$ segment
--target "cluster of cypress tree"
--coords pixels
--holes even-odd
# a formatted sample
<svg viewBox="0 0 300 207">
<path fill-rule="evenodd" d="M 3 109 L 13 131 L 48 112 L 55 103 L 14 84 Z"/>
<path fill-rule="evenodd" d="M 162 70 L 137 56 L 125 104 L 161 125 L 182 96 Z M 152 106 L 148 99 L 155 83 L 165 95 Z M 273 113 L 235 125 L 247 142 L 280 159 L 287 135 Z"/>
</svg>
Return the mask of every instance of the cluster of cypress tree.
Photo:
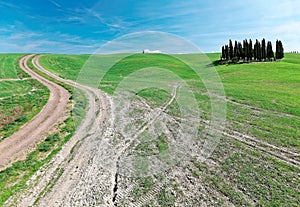
<svg viewBox="0 0 300 207">
<path fill-rule="evenodd" d="M 272 44 L 269 40 L 266 45 L 266 41 L 264 38 L 261 42 L 257 40 L 256 41 L 253 46 L 253 43 L 251 39 L 248 41 L 246 38 L 243 42 L 243 43 L 236 41 L 235 40 L 234 46 L 231 40 L 229 40 L 229 44 L 222 47 L 222 51 L 221 60 L 223 60 L 237 62 L 241 60 L 250 62 L 253 61 L 264 61 L 269 60 L 282 59 L 284 56 L 284 51 L 283 46 L 281 41 L 277 40 L 276 43 L 276 56 L 275 58 L 274 53 L 272 48 Z"/>
<path fill-rule="evenodd" d="M 284 49 L 281 41 L 277 40 L 276 43 L 276 59 L 282 59 L 284 56 Z"/>
</svg>

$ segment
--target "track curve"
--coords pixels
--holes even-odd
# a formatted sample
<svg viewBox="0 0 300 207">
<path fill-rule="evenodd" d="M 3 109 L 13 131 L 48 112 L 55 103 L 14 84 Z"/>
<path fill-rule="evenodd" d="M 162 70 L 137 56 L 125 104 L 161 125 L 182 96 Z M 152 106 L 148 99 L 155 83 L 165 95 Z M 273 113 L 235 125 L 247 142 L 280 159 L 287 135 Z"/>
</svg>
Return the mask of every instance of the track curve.
<svg viewBox="0 0 300 207">
<path fill-rule="evenodd" d="M 50 95 L 48 101 L 41 111 L 31 120 L 20 128 L 19 130 L 9 137 L 0 142 L 0 170 L 4 169 L 8 167 L 17 160 L 24 159 L 28 153 L 34 149 L 35 147 L 59 121 L 63 118 L 68 102 L 70 95 L 66 89 L 37 74 L 28 67 L 27 63 L 30 58 L 35 55 L 27 55 L 21 59 L 19 64 L 21 69 L 27 73 L 33 78 L 37 80 L 45 86 L 50 90 Z"/>
</svg>

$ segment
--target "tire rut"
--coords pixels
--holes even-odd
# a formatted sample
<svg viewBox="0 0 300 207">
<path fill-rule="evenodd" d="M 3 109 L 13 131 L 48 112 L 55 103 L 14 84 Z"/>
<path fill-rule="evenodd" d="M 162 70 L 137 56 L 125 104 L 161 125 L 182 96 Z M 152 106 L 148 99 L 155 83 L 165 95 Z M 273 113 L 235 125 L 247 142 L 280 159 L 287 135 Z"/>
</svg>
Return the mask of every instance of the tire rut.
<svg viewBox="0 0 300 207">
<path fill-rule="evenodd" d="M 109 123 L 110 113 L 110 99 L 100 90 L 81 85 L 70 80 L 65 80 L 46 70 L 38 62 L 40 56 L 36 56 L 33 60 L 33 64 L 37 69 L 46 74 L 59 81 L 79 89 L 85 92 L 88 99 L 88 109 L 85 117 L 71 139 L 66 143 L 58 154 L 46 165 L 37 172 L 28 183 L 29 189 L 11 198 L 6 204 L 6 206 L 55 206 L 81 206 L 85 204 L 91 205 L 96 200 L 91 193 L 95 189 L 92 184 L 97 184 L 97 181 L 90 181 L 94 178 L 93 173 L 103 172 L 95 162 L 97 161 L 96 155 L 97 147 Z M 73 193 L 78 189 L 86 194 L 91 196 L 85 198 Z M 106 176 L 106 180 L 112 176 L 107 173 L 101 177 Z"/>
<path fill-rule="evenodd" d="M 32 119 L 11 136 L 5 139 L 0 142 L 0 171 L 12 165 L 12 163 L 18 160 L 25 159 L 28 153 L 32 151 L 35 147 L 53 128 L 63 117 L 66 110 L 69 98 L 69 94 L 67 90 L 60 86 L 44 78 L 33 71 L 28 67 L 27 62 L 33 55 L 27 55 L 20 60 L 20 68 L 30 75 L 33 78 L 37 80 L 45 86 L 50 90 L 50 95 L 48 101 L 41 111 Z"/>
</svg>

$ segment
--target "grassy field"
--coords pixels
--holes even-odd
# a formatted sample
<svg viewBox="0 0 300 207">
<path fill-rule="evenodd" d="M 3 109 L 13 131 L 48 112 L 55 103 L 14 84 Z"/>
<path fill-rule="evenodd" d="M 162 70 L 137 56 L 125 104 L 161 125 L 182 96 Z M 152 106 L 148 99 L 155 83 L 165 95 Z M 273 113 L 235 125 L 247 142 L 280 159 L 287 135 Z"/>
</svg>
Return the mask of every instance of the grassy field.
<svg viewBox="0 0 300 207">
<path fill-rule="evenodd" d="M 8 54 L 10 55 L 4 54 L 0 54 L 0 79 L 9 79 L 18 78 L 19 76 L 16 69 L 16 62 L 19 58 L 23 56 L 22 54 Z"/>
<path fill-rule="evenodd" d="M 0 57 L 1 66 L 0 71 L 1 76 L 0 83 L 0 140 L 1 140 L 9 136 L 19 129 L 19 127 L 23 125 L 33 117 L 40 111 L 47 101 L 49 96 L 49 92 L 47 88 L 42 85 L 37 81 L 29 78 L 29 76 L 19 68 L 18 63 L 18 59 L 24 55 L 6 54 L 2 54 Z"/>
<path fill-rule="evenodd" d="M 80 70 L 84 64 L 87 59 L 88 59 L 90 55 L 56 55 L 52 54 L 54 55 L 45 55 L 40 58 L 40 63 L 46 68 L 53 72 L 55 72 L 61 76 L 63 78 L 71 79 L 72 80 L 76 80 L 77 77 Z"/>
<path fill-rule="evenodd" d="M 298 98 L 300 94 L 300 64 L 299 55 L 295 54 L 286 54 L 286 58 L 282 62 L 270 63 L 261 63 L 237 65 L 219 65 L 215 67 L 223 83 L 228 101 L 228 121 L 234 126 L 230 126 L 276 145 L 291 147 L 300 150 L 299 128 L 300 120 L 299 121 L 300 111 L 300 99 Z M 48 55 L 41 58 L 42 64 L 51 71 L 61 75 L 63 77 L 75 80 L 80 71 L 83 66 L 84 62 L 90 56 L 84 55 Z M 116 74 L 112 71 L 105 76 L 100 87 L 108 92 L 112 89 L 113 83 L 109 83 L 104 79 L 114 79 L 127 74 Z M 189 79 L 191 84 L 203 92 L 206 92 L 202 83 L 196 82 L 193 83 L 193 73 L 179 72 L 179 76 Z M 213 62 L 219 58 L 219 54 L 208 54 L 208 56 Z M 208 97 L 200 93 L 196 95 L 201 103 L 202 99 L 206 102 Z M 123 67 L 124 71 L 130 71 L 131 65 L 124 63 Z M 157 62 L 169 61 L 169 65 L 173 64 L 169 59 L 161 59 Z M 101 66 L 97 66 L 91 70 L 97 71 L 101 70 Z M 142 63 L 137 55 L 135 61 L 139 62 L 139 68 Z M 196 59 L 198 55 L 187 55 L 192 59 Z M 70 61 L 73 67 L 66 67 Z M 62 71 L 65 66 L 68 70 Z M 205 107 L 204 101 L 201 107 Z M 208 106 L 203 110 L 209 110 Z M 261 114 L 258 117 L 256 112 Z"/>
<path fill-rule="evenodd" d="M 294 54 L 286 54 L 284 59 L 280 62 L 227 65 L 216 65 L 215 67 L 223 83 L 226 95 L 227 111 L 227 122 L 224 130 L 231 134 L 239 134 L 251 137 L 253 140 L 240 141 L 229 136 L 224 136 L 210 159 L 214 164 L 208 165 L 195 161 L 186 168 L 186 174 L 191 174 L 199 182 L 206 183 L 210 188 L 220 192 L 222 196 L 207 195 L 218 205 L 222 206 L 228 200 L 238 206 L 298 206 L 300 198 L 299 187 L 300 189 L 299 167 L 286 162 L 286 157 L 299 161 L 299 155 L 291 155 L 290 151 L 299 154 L 300 148 L 300 98 L 300 55 Z M 111 93 L 123 77 L 147 64 L 147 58 L 154 57 L 160 65 L 153 65 L 157 67 L 171 67 L 174 73 L 185 79 L 194 92 L 199 105 L 199 109 L 203 114 L 201 118 L 208 119 L 210 112 L 209 98 L 203 84 L 195 79 L 195 74 L 184 65 L 179 62 L 175 64 L 173 59 L 166 55 L 134 55 L 113 66 L 111 71 L 105 75 L 99 87 L 107 92 Z M 47 55 L 41 58 L 42 65 L 49 70 L 54 72 L 65 78 L 75 80 L 89 55 Z M 160 105 L 169 97 L 165 92 L 149 90 L 141 91 L 139 95 L 153 107 Z M 153 187 L 152 181 L 146 180 L 138 182 L 144 190 Z M 196 62 L 201 60 L 198 55 L 175 55 L 179 58 L 189 58 Z M 101 65 L 91 65 L 92 74 L 101 73 Z M 219 54 L 207 54 L 212 62 L 219 58 Z M 169 197 L 163 191 L 157 199 L 162 201 Z M 143 146 L 144 149 L 149 150 L 149 146 Z M 138 188 L 134 191 L 138 194 Z"/>
</svg>

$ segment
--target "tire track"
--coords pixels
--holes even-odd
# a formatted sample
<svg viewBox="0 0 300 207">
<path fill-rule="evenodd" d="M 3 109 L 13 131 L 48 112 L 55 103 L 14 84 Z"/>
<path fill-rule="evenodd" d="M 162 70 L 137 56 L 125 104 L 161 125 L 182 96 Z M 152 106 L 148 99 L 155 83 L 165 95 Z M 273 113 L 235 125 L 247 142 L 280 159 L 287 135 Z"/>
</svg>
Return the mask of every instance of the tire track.
<svg viewBox="0 0 300 207">
<path fill-rule="evenodd" d="M 300 168 L 300 154 L 297 152 L 292 151 L 285 147 L 280 147 L 259 139 L 259 138 L 255 137 L 245 134 L 239 132 L 235 130 L 230 129 L 220 125 L 220 129 L 212 129 L 226 137 L 231 138 L 246 145 L 249 148 L 257 150 L 263 153 L 273 157 L 281 161 L 291 165 L 297 168 Z M 171 120 L 177 123 L 178 123 L 184 119 L 178 118 L 174 118 L 170 117 Z M 209 125 L 209 121 L 202 119 L 201 118 L 201 122 L 206 124 Z"/>
<path fill-rule="evenodd" d="M 70 80 L 65 80 L 46 70 L 38 63 L 40 56 L 36 56 L 33 60 L 33 65 L 42 72 L 59 81 L 79 89 L 85 92 L 88 99 L 88 108 L 85 117 L 73 136 L 63 147 L 62 149 L 48 164 L 38 171 L 28 183 L 29 189 L 11 198 L 6 204 L 6 206 L 48 206 L 81 206 L 85 204 L 94 205 L 97 200 L 92 192 L 99 191 L 104 191 L 109 192 L 110 182 L 108 187 L 99 185 L 93 186 L 99 182 L 92 180 L 98 178 L 93 175 L 99 172 L 103 174 L 99 176 L 101 182 L 108 182 L 111 176 L 109 173 L 102 173 L 103 170 L 99 168 L 97 148 L 101 142 L 101 138 L 110 122 L 110 105 L 109 100 L 104 93 L 97 89 L 84 86 Z M 80 194 L 82 191 L 86 197 Z"/>
<path fill-rule="evenodd" d="M 116 198 L 118 197 L 118 183 L 119 169 L 119 165 L 120 159 L 121 157 L 124 153 L 130 146 L 133 148 L 137 147 L 137 146 L 140 142 L 139 143 L 140 140 L 137 141 L 137 138 L 158 119 L 161 114 L 166 111 L 167 107 L 175 100 L 177 93 L 178 88 L 180 88 L 180 86 L 176 86 L 173 88 L 172 95 L 172 96 L 170 100 L 162 106 L 161 106 L 159 110 L 155 115 L 155 112 L 152 116 L 154 117 L 149 122 L 140 127 L 135 134 L 134 137 L 130 138 L 132 139 L 126 143 L 122 149 L 118 152 L 116 165 L 115 167 L 116 171 L 114 172 L 113 195 L 112 203 L 114 203 L 114 206 L 117 206 Z M 137 142 L 133 144 L 134 141 L 136 141 Z M 133 146 L 130 145 L 134 144 L 133 145 Z"/>
<path fill-rule="evenodd" d="M 16 132 L 11 136 L 7 138 L 0 142 L 0 171 L 12 165 L 12 163 L 18 160 L 26 158 L 26 155 L 35 148 L 35 147 L 47 134 L 62 118 L 66 110 L 67 105 L 70 96 L 67 90 L 60 86 L 44 78 L 33 71 L 28 67 L 27 63 L 30 58 L 35 55 L 27 55 L 20 60 L 20 68 L 23 70 L 33 78 L 37 80 L 45 86 L 50 90 L 50 95 L 48 101 L 41 111 L 30 121 L 24 125 Z"/>
</svg>

